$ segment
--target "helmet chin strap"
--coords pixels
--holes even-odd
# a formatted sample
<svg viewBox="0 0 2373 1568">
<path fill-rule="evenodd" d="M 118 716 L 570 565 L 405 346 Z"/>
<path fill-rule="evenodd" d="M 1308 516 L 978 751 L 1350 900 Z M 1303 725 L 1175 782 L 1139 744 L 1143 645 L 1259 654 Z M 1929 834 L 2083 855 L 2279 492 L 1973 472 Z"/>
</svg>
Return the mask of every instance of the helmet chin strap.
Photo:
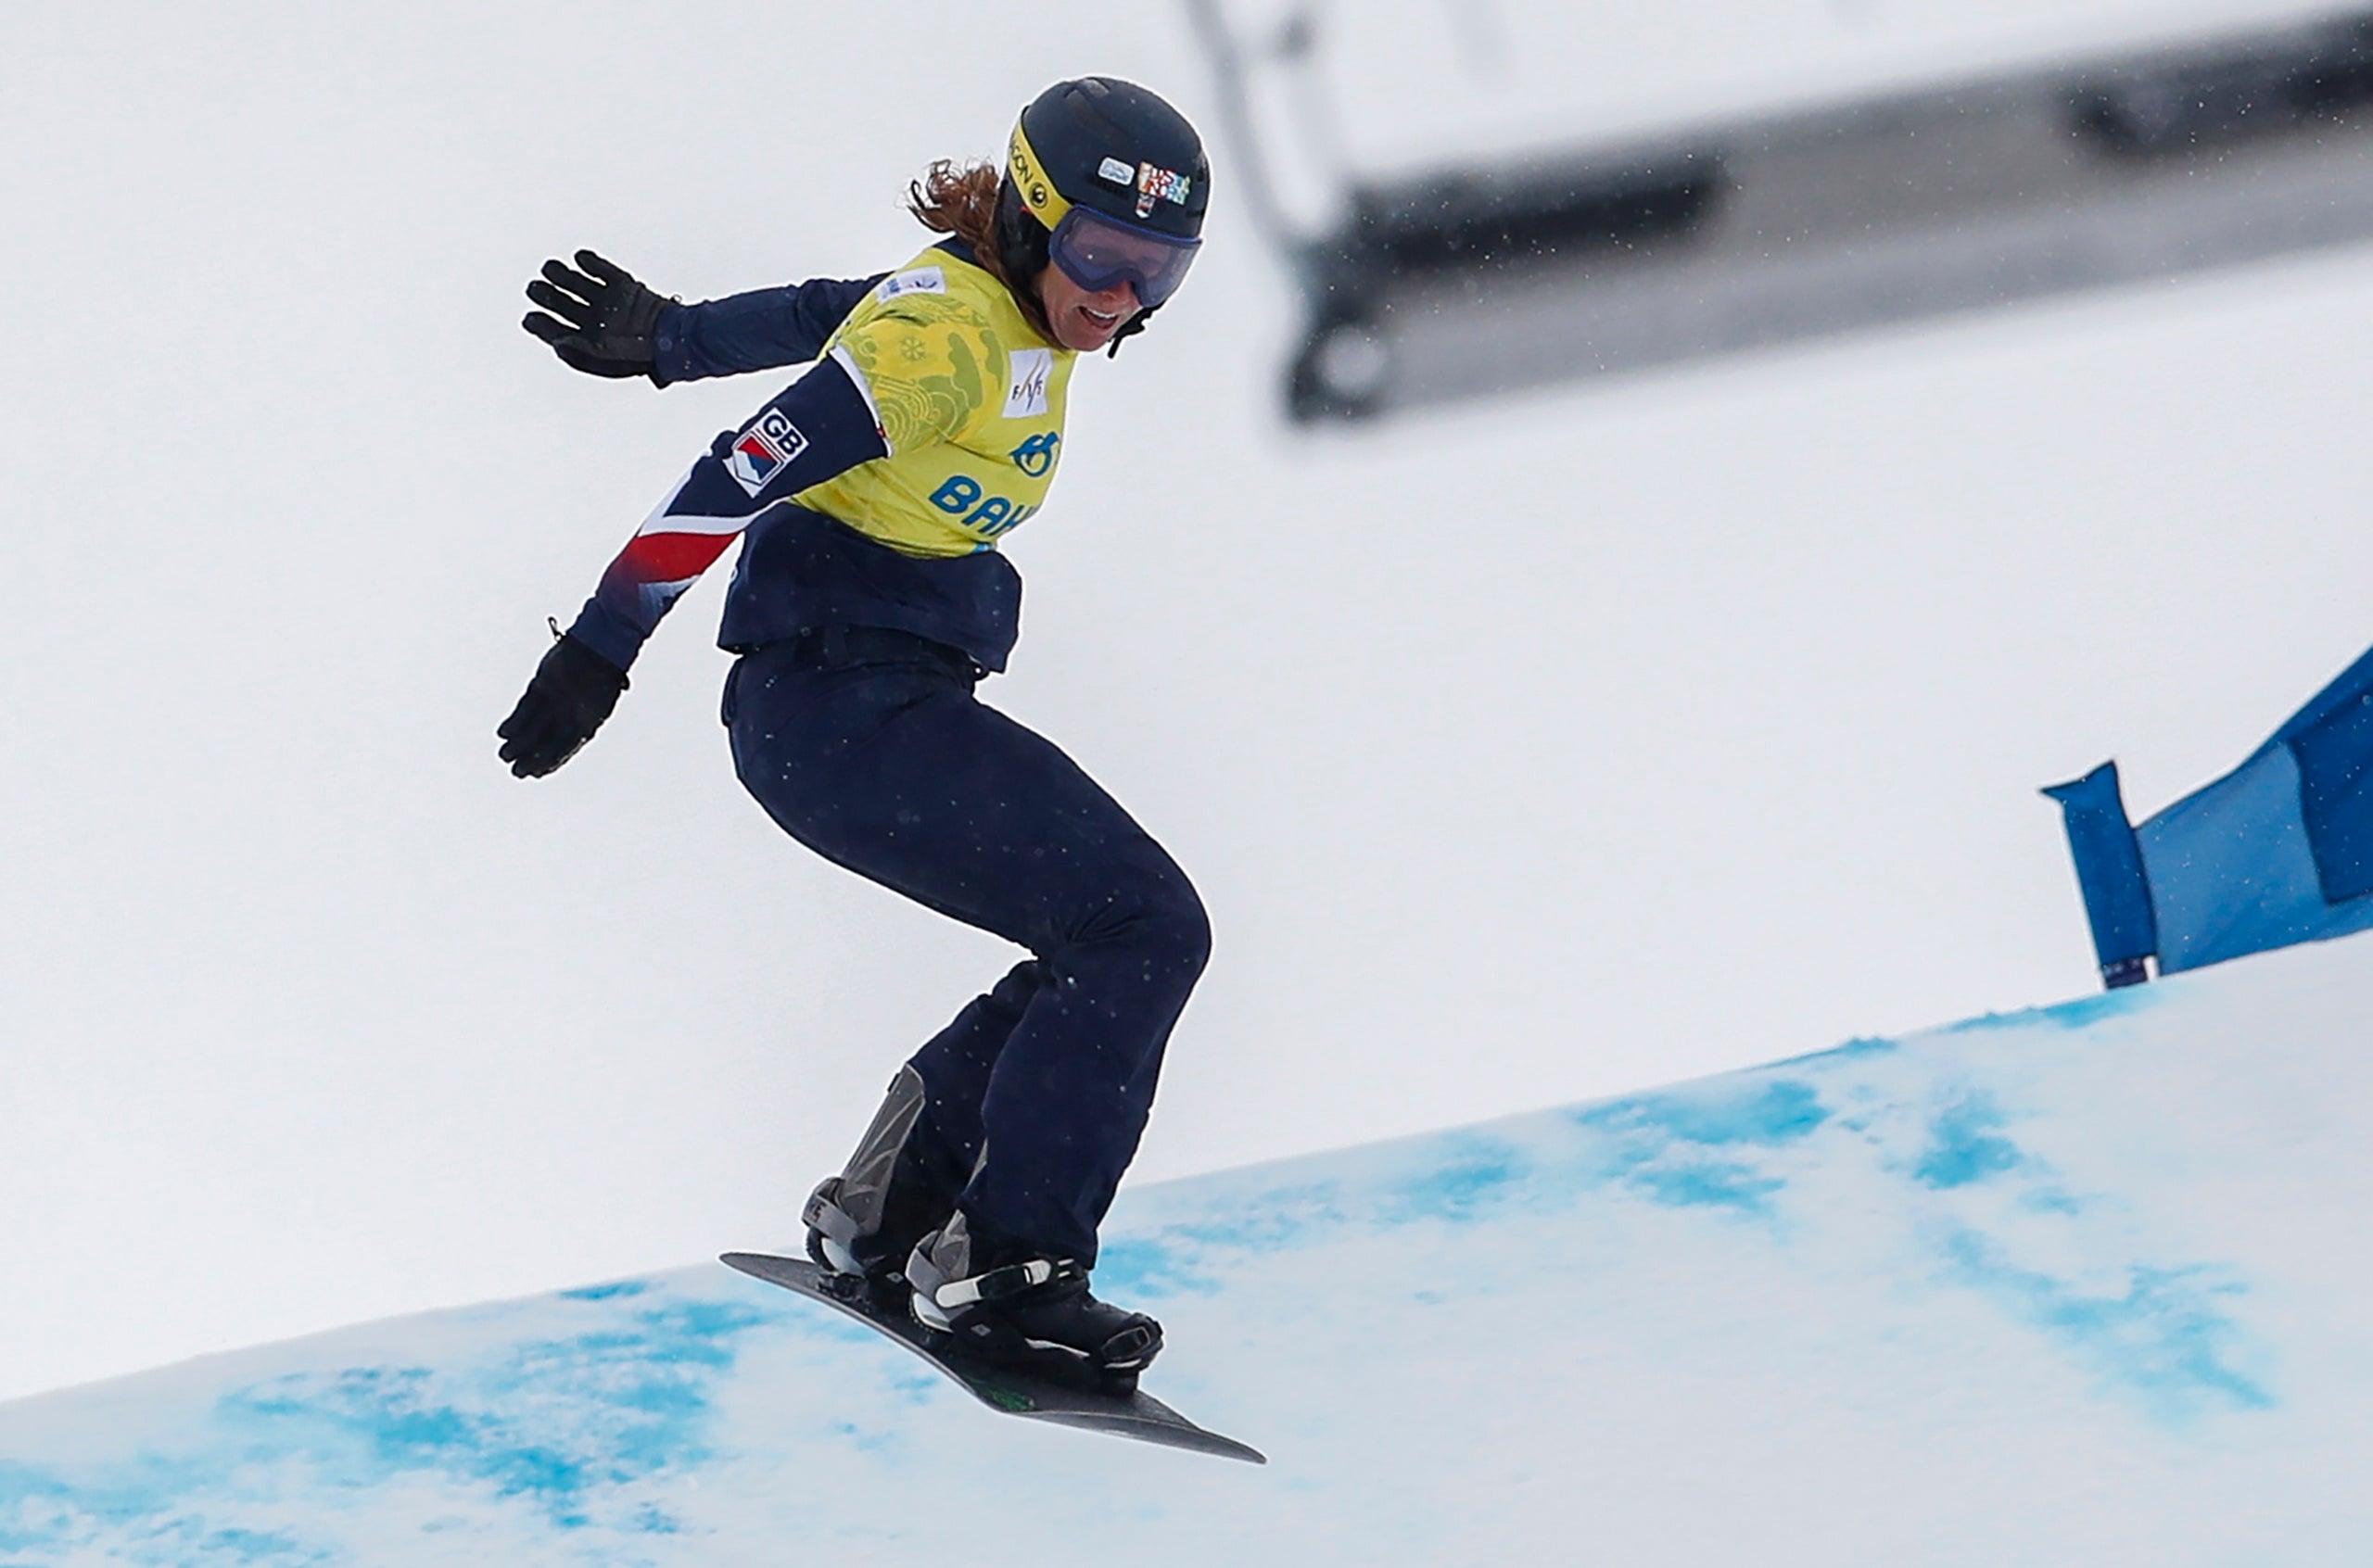
<svg viewBox="0 0 2373 1568">
<path fill-rule="evenodd" d="M 1156 306 L 1141 310 L 1117 329 L 1108 345 L 1107 351 L 1108 358 L 1116 357 L 1123 341 L 1143 331 L 1151 315 L 1161 307 Z"/>
</svg>

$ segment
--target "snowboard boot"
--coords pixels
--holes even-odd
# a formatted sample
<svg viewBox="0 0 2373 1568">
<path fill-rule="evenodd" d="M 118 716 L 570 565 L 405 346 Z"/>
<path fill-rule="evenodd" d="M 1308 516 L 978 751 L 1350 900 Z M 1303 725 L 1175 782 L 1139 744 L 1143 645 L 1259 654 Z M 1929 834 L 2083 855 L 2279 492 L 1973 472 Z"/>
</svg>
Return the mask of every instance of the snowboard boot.
<svg viewBox="0 0 2373 1568">
<path fill-rule="evenodd" d="M 1043 1373 L 1119 1393 L 1134 1392 L 1139 1374 L 1162 1347 L 1161 1330 L 1155 1319 L 1098 1300 L 1089 1291 L 1087 1271 L 1072 1259 L 1047 1257 L 1027 1245 L 991 1238 L 961 1211 L 915 1248 L 906 1266 L 913 1317 L 924 1326 L 951 1336 L 957 1349 L 986 1360 L 1025 1365 Z"/>
<path fill-rule="evenodd" d="M 897 1305 L 907 1292 L 903 1265 L 914 1247 L 953 1213 L 955 1186 L 933 1178 L 919 1155 L 917 1129 L 926 1100 L 921 1075 L 910 1065 L 901 1069 L 875 1119 L 842 1173 L 818 1184 L 803 1209 L 808 1255 L 818 1266 L 887 1304 Z"/>
</svg>

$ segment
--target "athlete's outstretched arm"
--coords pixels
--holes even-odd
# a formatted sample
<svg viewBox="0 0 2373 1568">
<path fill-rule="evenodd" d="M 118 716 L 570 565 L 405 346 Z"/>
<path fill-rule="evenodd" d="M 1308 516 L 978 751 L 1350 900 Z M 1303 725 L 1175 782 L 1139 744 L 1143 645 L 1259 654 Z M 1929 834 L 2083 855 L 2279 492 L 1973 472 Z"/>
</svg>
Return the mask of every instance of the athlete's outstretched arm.
<svg viewBox="0 0 2373 1568">
<path fill-rule="evenodd" d="M 555 770 L 589 740 L 612 710 L 642 644 L 675 602 L 760 513 L 799 492 L 889 451 L 868 390 L 838 359 L 828 359 L 768 403 L 741 431 L 722 433 L 615 558 L 576 622 L 548 653 L 511 715 L 499 727 L 501 758 L 517 777 L 540 777 Z"/>
<path fill-rule="evenodd" d="M 783 367 L 813 361 L 847 314 L 886 274 L 857 280 L 819 279 L 691 305 L 670 304 L 660 315 L 654 334 L 655 379 L 661 385 Z"/>
<path fill-rule="evenodd" d="M 882 275 L 861 280 L 820 279 L 689 305 L 658 295 L 615 264 L 589 250 L 579 250 L 574 265 L 549 259 L 526 292 L 538 310 L 523 317 L 522 327 L 550 346 L 564 362 L 586 373 L 615 378 L 643 375 L 659 385 L 803 364 L 817 358 L 828 337 Z"/>
</svg>

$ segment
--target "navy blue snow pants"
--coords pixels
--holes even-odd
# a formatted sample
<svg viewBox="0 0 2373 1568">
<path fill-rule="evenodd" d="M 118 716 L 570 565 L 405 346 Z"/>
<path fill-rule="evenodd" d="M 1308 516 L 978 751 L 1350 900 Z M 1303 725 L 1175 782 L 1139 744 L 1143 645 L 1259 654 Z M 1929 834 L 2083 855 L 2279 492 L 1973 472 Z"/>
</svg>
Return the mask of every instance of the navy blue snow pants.
<svg viewBox="0 0 2373 1568">
<path fill-rule="evenodd" d="M 973 1223 L 985 1231 L 1092 1265 L 1098 1226 L 1136 1151 L 1150 1108 L 1165 1043 L 1209 955 L 1209 924 L 1193 887 L 1164 851 L 1054 744 L 975 699 L 972 664 L 955 650 L 894 631 L 831 627 L 745 654 L 729 677 L 724 709 L 739 778 L 781 828 L 818 854 L 937 911 L 1019 943 L 1033 954 L 911 1058 L 928 1094 L 920 1132 Z"/>
</svg>

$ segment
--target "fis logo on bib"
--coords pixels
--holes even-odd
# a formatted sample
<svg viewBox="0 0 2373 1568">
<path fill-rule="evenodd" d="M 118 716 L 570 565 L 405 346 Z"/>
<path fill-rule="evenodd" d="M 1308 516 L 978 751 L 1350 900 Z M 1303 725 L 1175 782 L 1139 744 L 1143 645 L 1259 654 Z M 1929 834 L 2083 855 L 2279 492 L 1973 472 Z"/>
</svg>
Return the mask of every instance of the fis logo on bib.
<svg viewBox="0 0 2373 1568">
<path fill-rule="evenodd" d="M 1061 436 L 1058 432 L 1045 432 L 1030 437 L 1009 455 L 1024 474 L 1034 478 L 1044 476 L 1052 468 Z"/>
<path fill-rule="evenodd" d="M 727 461 L 729 471 L 744 490 L 754 498 L 780 469 L 807 448 L 807 439 L 783 413 L 770 408 L 735 439 Z"/>
<path fill-rule="evenodd" d="M 1009 383 L 1002 416 L 1008 419 L 1043 418 L 1049 411 L 1050 384 L 1053 373 L 1053 350 L 1045 348 L 1013 350 L 1009 358 Z"/>
</svg>

